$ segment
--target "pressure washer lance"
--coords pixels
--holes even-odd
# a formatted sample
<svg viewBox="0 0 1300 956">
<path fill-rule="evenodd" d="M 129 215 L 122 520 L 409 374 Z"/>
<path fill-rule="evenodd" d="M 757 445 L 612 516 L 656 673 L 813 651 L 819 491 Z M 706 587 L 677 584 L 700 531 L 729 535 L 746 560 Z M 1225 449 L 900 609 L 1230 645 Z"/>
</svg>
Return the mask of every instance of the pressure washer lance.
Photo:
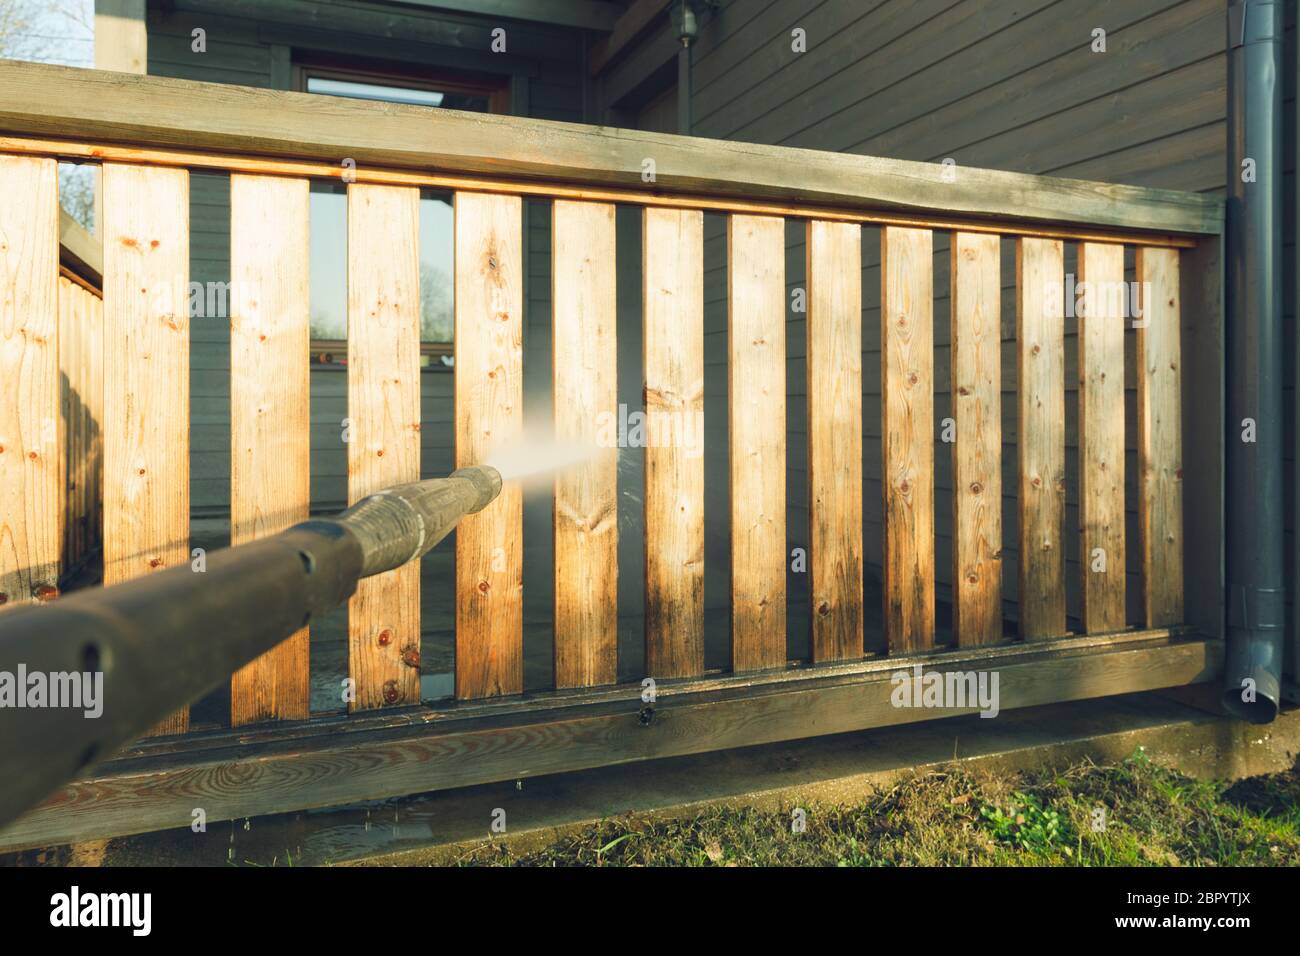
<svg viewBox="0 0 1300 956">
<path fill-rule="evenodd" d="M 117 585 L 74 592 L 48 604 L 14 609 L 0 615 L 0 680 L 17 681 L 19 673 L 44 676 L 52 691 L 57 681 L 78 671 L 82 682 L 102 671 L 102 713 L 91 718 L 83 707 L 17 707 L 6 701 L 0 707 L 0 823 L 7 823 L 146 732 L 170 714 L 215 689 L 241 667 L 350 598 L 359 579 L 388 571 L 421 557 L 448 535 L 464 515 L 481 511 L 501 493 L 502 475 L 489 465 L 459 469 L 448 477 L 397 486 L 364 498 L 335 517 L 311 519 L 267 538 L 208 554 L 202 573 L 187 564 Z M 13 688 L 26 703 L 27 686 Z"/>
</svg>

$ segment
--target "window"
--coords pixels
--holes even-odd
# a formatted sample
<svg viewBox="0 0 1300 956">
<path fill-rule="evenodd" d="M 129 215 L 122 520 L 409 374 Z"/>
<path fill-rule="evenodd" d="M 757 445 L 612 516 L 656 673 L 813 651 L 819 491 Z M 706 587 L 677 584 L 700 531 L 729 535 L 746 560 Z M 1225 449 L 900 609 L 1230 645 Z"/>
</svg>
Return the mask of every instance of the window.
<svg viewBox="0 0 1300 956">
<path fill-rule="evenodd" d="M 484 112 L 506 112 L 508 88 L 503 79 L 446 75 L 415 76 L 398 72 L 349 70 L 333 65 L 311 66 L 297 66 L 297 88 L 306 92 L 429 107 Z M 310 318 L 313 358 L 318 361 L 338 362 L 346 355 L 347 306 L 346 185 L 333 182 L 313 182 L 310 200 Z M 452 272 L 453 219 L 450 193 L 421 189 L 420 204 L 420 255 L 421 339 L 425 365 L 450 352 L 453 329 Z"/>
</svg>

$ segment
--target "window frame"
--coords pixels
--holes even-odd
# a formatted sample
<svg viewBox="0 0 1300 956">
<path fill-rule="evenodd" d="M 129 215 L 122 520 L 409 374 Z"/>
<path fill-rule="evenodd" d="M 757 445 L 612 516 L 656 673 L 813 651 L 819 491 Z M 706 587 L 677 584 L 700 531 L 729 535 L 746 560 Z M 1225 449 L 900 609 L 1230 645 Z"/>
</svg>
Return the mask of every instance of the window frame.
<svg viewBox="0 0 1300 956">
<path fill-rule="evenodd" d="M 294 62 L 292 69 L 292 89 L 306 93 L 309 79 L 317 78 L 382 85 L 438 92 L 451 92 L 488 97 L 488 113 L 509 115 L 511 108 L 511 88 L 509 76 L 436 68 L 413 68 L 395 64 L 377 64 L 359 60 L 328 57 L 316 57 Z M 311 364 L 340 368 L 346 367 L 347 339 L 319 339 L 313 337 L 310 342 Z M 420 342 L 421 368 L 446 368 L 440 357 L 453 355 L 453 344 L 449 342 Z M 445 107 L 425 107 L 429 109 L 441 109 Z M 311 94 L 325 96 L 334 94 Z"/>
</svg>

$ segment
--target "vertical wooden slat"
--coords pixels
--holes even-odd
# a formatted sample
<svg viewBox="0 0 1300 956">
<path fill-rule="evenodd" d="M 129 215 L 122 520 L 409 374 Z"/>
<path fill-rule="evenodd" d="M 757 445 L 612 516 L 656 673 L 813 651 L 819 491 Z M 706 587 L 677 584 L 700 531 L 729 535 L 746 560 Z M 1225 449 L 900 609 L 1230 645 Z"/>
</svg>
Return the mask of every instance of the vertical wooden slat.
<svg viewBox="0 0 1300 956">
<path fill-rule="evenodd" d="M 647 434 L 645 508 L 646 562 L 646 670 L 650 677 L 667 678 L 698 676 L 704 669 L 703 617 L 704 555 L 703 378 L 703 214 L 697 210 L 645 209 L 643 225 L 644 288 L 644 390 Z"/>
<path fill-rule="evenodd" d="M 420 385 L 419 194 L 416 188 L 353 184 L 348 187 L 348 415 L 352 428 L 348 448 L 348 495 L 351 502 L 396 484 L 420 479 Z M 349 711 L 419 703 L 420 605 L 419 562 L 412 562 L 360 582 L 349 607 L 349 667 L 355 692 Z"/>
<path fill-rule="evenodd" d="M 63 569 L 70 569 L 81 556 L 81 543 L 78 539 L 78 460 L 77 450 L 79 418 L 76 400 L 77 384 L 77 371 L 76 340 L 71 331 L 80 305 L 78 293 L 82 290 L 63 275 L 58 278 L 58 330 L 57 335 L 60 385 L 59 470 L 63 482 L 61 496 L 62 508 L 61 560 Z"/>
<path fill-rule="evenodd" d="M 59 343 L 58 238 L 57 168 L 53 160 L 0 156 L 0 607 L 31 602 L 39 589 L 57 587 L 61 563 L 65 490 L 59 429 L 61 393 Z"/>
<path fill-rule="evenodd" d="M 189 313 L 188 309 L 189 221 L 188 175 L 186 171 L 105 162 L 102 173 L 104 228 L 104 340 L 113 352 L 104 362 L 104 583 L 110 585 L 156 571 L 189 563 Z M 162 722 L 153 733 L 181 733 L 188 728 L 188 709 L 182 709 Z"/>
<path fill-rule="evenodd" d="M 1019 632 L 1026 640 L 1062 636 L 1066 631 L 1065 554 L 1062 544 L 1065 518 L 1064 287 L 1063 243 L 1053 240 L 1021 237 L 1017 242 L 1017 369 L 1020 543 L 1019 558 Z"/>
<path fill-rule="evenodd" d="M 87 554 L 89 533 L 89 506 L 88 483 L 90 471 L 88 456 L 89 418 L 86 401 L 89 388 L 88 369 L 89 352 L 87 338 L 90 326 L 92 294 L 69 279 L 60 279 L 61 300 L 66 298 L 66 325 L 61 326 L 60 337 L 66 407 L 64 422 L 67 436 L 61 444 L 69 458 L 65 470 L 69 483 L 67 517 L 70 526 L 65 530 L 65 538 L 69 543 L 69 561 L 80 562 Z"/>
<path fill-rule="evenodd" d="M 807 225 L 806 257 L 807 295 L 807 377 L 812 657 L 815 662 L 859 658 L 864 652 L 862 453 L 862 383 L 861 226 L 812 220 Z"/>
<path fill-rule="evenodd" d="M 1136 253 L 1136 270 L 1142 314 L 1137 327 L 1137 385 L 1140 477 L 1139 510 L 1142 545 L 1144 614 L 1147 627 L 1160 627 L 1183 622 L 1183 501 L 1182 482 L 1180 284 L 1178 250 L 1140 247 Z"/>
<path fill-rule="evenodd" d="M 72 428 L 74 438 L 61 444 L 73 457 L 71 475 L 73 485 L 71 497 L 72 505 L 70 517 L 75 523 L 72 538 L 77 562 L 85 558 L 87 541 L 86 528 L 87 483 L 86 437 L 88 424 L 83 399 L 87 387 L 85 335 L 88 322 L 90 293 L 69 281 L 69 295 L 68 328 L 70 352 L 66 369 L 67 381 L 65 386 L 69 403 L 69 415 L 65 420 Z M 63 342 L 61 329 L 61 352 Z"/>
<path fill-rule="evenodd" d="M 288 178 L 232 175 L 231 184 L 231 544 L 236 546 L 279 531 L 309 516 L 309 346 L 308 181 Z M 269 719 L 304 719 L 309 716 L 309 630 L 304 628 L 232 675 L 231 718 L 233 726 Z"/>
<path fill-rule="evenodd" d="M 999 642 L 1002 635 L 1001 587 L 1002 583 L 1001 362 L 1001 321 L 1000 236 L 957 232 L 951 236 L 951 297 L 950 302 L 951 398 L 956 440 L 952 445 L 954 477 L 954 631 L 959 646 L 975 646 Z"/>
<path fill-rule="evenodd" d="M 609 204 L 557 200 L 553 207 L 553 389 L 556 439 L 583 446 L 597 446 L 603 418 L 617 417 L 615 206 Z M 618 544 L 617 495 L 618 447 L 601 447 L 590 460 L 557 473 L 555 481 L 554 520 L 555 587 L 554 604 L 554 658 L 557 688 L 605 685 L 617 680 L 617 636 Z"/>
<path fill-rule="evenodd" d="M 102 302 L 98 295 L 67 277 L 59 279 L 60 320 L 60 360 L 64 403 L 62 448 L 65 456 L 62 472 L 66 482 L 66 522 L 64 532 L 66 570 L 74 570 L 74 565 L 83 561 L 101 541 L 100 473 L 102 469 Z"/>
<path fill-rule="evenodd" d="M 1078 259 L 1079 285 L 1079 393 L 1081 556 L 1083 583 L 1083 627 L 1089 634 L 1123 629 L 1125 623 L 1124 402 L 1124 308 L 1125 295 L 1123 245 L 1086 242 L 1080 244 Z"/>
<path fill-rule="evenodd" d="M 935 599 L 934 595 L 933 362 L 933 238 L 930 230 L 886 227 L 881 234 L 883 507 L 884 513 L 884 624 L 890 653 L 903 653 L 926 650 L 934 646 Z"/>
<path fill-rule="evenodd" d="M 455 400 L 457 468 L 481 463 L 519 438 L 522 428 L 522 201 L 516 196 L 458 192 L 455 197 Z M 522 628 L 522 492 L 517 482 L 507 481 L 498 499 L 481 512 L 463 519 L 456 530 L 456 696 L 464 700 L 523 692 Z"/>
<path fill-rule="evenodd" d="M 786 663 L 786 549 L 785 496 L 786 459 L 785 342 L 785 225 L 781 217 L 731 215 L 728 220 L 728 345 L 731 544 L 732 661 L 735 672 L 781 667 Z"/>
<path fill-rule="evenodd" d="M 104 389 L 104 371 L 103 302 L 101 297 L 91 294 L 87 301 L 87 326 L 83 331 L 82 339 L 88 351 L 87 362 L 87 387 L 82 396 L 88 427 L 87 506 L 88 548 L 97 548 L 102 542 L 103 512 L 103 433 L 105 426 L 103 415 Z"/>
</svg>

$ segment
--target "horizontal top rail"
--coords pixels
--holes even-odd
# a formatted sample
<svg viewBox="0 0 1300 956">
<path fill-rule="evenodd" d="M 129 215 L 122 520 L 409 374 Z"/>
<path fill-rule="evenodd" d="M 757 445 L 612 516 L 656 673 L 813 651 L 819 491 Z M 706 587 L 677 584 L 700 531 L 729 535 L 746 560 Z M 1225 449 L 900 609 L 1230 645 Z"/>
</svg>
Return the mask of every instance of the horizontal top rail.
<svg viewBox="0 0 1300 956">
<path fill-rule="evenodd" d="M 116 144 L 145 149 L 185 150 L 219 156 L 254 156 L 326 162 L 335 166 L 350 158 L 361 171 L 366 166 L 555 185 L 581 185 L 623 191 L 624 202 L 647 202 L 654 196 L 689 194 L 720 201 L 734 200 L 879 211 L 899 217 L 948 217 L 956 227 L 978 220 L 1005 222 L 1007 231 L 1042 231 L 1041 226 L 1055 224 L 1189 236 L 1222 233 L 1224 201 L 1194 193 L 1048 177 L 1011 172 L 635 131 L 552 121 L 416 107 L 280 91 L 0 60 L 0 134 Z M 654 182 L 643 181 L 648 161 L 653 161 Z"/>
</svg>

